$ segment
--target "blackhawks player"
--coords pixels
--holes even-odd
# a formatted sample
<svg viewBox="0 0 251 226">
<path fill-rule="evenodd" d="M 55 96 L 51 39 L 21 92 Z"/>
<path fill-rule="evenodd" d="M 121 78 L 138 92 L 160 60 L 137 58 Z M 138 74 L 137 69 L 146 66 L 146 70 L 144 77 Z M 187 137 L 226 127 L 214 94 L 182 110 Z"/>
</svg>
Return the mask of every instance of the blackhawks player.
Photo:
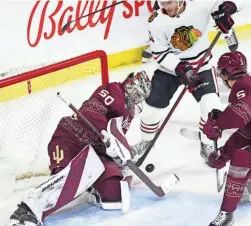
<svg viewBox="0 0 251 226">
<path fill-rule="evenodd" d="M 111 131 L 116 129 L 118 135 L 123 139 L 123 143 L 127 143 L 124 135 L 129 128 L 135 112 L 135 106 L 145 100 L 150 91 L 150 81 L 146 73 L 143 71 L 138 73 L 129 75 L 123 83 L 111 83 L 98 87 L 88 100 L 84 101 L 79 111 L 99 131 L 103 134 L 106 139 L 110 141 L 110 146 L 106 147 L 103 141 L 90 129 L 86 123 L 77 118 L 76 115 L 65 117 L 61 119 L 48 145 L 48 152 L 50 159 L 51 178 L 37 187 L 30 189 L 23 198 L 23 202 L 18 205 L 18 209 L 11 215 L 8 226 L 35 226 L 42 225 L 46 217 L 65 205 L 86 191 L 89 191 L 89 201 L 100 206 L 104 209 L 122 209 L 123 212 L 128 212 L 130 205 L 130 195 L 129 186 L 131 179 L 131 175 L 125 175 L 126 169 L 125 164 L 128 159 L 135 161 L 143 153 L 138 153 L 132 148 L 127 148 L 120 143 L 115 137 Z"/>
<path fill-rule="evenodd" d="M 228 33 L 234 23 L 232 16 L 236 12 L 241 8 L 237 2 L 229 1 L 179 1 L 176 0 L 172 1 L 158 1 L 161 8 L 153 13 L 149 20 L 149 32 L 151 40 L 151 48 L 153 52 L 153 58 L 158 62 L 158 67 L 153 76 L 152 81 L 152 89 L 150 95 L 146 100 L 146 106 L 143 111 L 141 117 L 141 124 L 142 140 L 136 144 L 137 148 L 143 150 L 147 148 L 159 127 L 161 109 L 166 108 L 177 89 L 181 84 L 185 84 L 195 99 L 200 105 L 201 112 L 200 129 L 202 129 L 207 119 L 208 112 L 215 108 L 220 108 L 220 102 L 218 94 L 218 88 L 216 82 L 216 78 L 212 69 L 211 62 L 212 55 L 208 56 L 199 71 L 195 73 L 195 69 L 209 46 L 208 34 L 209 22 L 212 16 L 217 26 L 223 33 Z M 212 151 L 212 142 L 201 132 L 201 156 L 207 161 L 208 156 Z"/>
<path fill-rule="evenodd" d="M 227 43 L 229 50 L 232 51 L 236 50 L 238 47 L 238 41 L 234 30 L 232 28 L 228 34 L 224 34 L 224 37 Z M 146 63 L 147 62 L 151 59 L 153 54 L 152 55 L 152 50 L 150 44 L 147 49 L 142 52 L 142 63 Z M 160 7 L 157 0 L 154 2 L 153 9 L 157 11 Z M 191 1 L 193 0 L 189 0 Z"/>
<path fill-rule="evenodd" d="M 230 167 L 228 173 L 224 196 L 223 199 L 220 212 L 216 218 L 209 226 L 229 226 L 233 224 L 233 213 L 237 208 L 238 203 L 241 201 L 251 201 L 251 78 L 249 74 L 247 74 L 247 61 L 245 56 L 240 52 L 236 51 L 234 52 L 226 53 L 221 56 L 218 62 L 218 75 L 222 78 L 225 85 L 231 89 L 231 92 L 229 98 L 229 106 L 222 112 L 218 110 L 213 110 L 212 114 L 209 114 L 207 123 L 204 127 L 203 132 L 212 140 L 217 141 L 221 136 L 223 130 L 234 128 L 239 128 L 228 140 L 223 147 L 218 150 L 218 154 L 214 153 L 210 154 L 208 165 L 213 168 L 220 169 L 224 167 L 227 161 L 230 161 Z"/>
</svg>

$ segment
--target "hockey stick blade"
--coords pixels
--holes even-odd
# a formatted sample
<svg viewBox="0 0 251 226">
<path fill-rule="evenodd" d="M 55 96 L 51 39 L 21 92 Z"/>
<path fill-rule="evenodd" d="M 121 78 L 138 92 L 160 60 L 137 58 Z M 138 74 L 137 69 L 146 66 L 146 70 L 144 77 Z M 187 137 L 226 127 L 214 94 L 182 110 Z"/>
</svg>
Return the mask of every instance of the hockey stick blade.
<svg viewBox="0 0 251 226">
<path fill-rule="evenodd" d="M 195 131 L 192 131 L 185 128 L 182 128 L 180 131 L 181 136 L 182 136 L 188 139 L 196 140 L 200 140 L 199 133 Z"/>
<path fill-rule="evenodd" d="M 224 186 L 227 179 L 227 172 L 225 172 L 223 177 L 222 184 L 220 180 L 219 170 L 217 168 L 216 172 L 217 182 L 217 191 L 220 193 Z"/>
<path fill-rule="evenodd" d="M 146 184 L 157 196 L 162 197 L 166 195 L 170 190 L 174 188 L 179 181 L 180 180 L 177 175 L 174 174 L 169 177 L 162 186 L 158 186 L 153 183 L 135 164 L 130 160 L 127 161 L 127 166 Z"/>
<path fill-rule="evenodd" d="M 83 16 L 71 21 L 70 21 L 63 26 L 62 31 L 63 32 L 67 31 L 66 30 L 70 25 L 72 23 L 84 18 L 102 11 L 117 5 L 122 3 L 126 1 L 124 0 L 113 4 L 101 9 L 96 11 Z"/>
</svg>

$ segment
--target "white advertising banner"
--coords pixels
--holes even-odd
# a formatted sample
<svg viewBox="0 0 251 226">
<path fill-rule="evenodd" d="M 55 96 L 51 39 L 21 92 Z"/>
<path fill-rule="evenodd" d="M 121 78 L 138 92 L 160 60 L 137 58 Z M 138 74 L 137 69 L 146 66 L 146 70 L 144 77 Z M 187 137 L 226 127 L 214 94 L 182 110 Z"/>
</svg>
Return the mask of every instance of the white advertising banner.
<svg viewBox="0 0 251 226">
<path fill-rule="evenodd" d="M 55 0 L 48 1 L 44 0 L 39 1 L 23 0 L 18 0 L 12 1 L 2 0 L 0 3 L 0 48 L 1 52 L 0 69 L 0 73 L 14 67 L 19 67 L 23 65 L 31 65 L 65 59 L 91 51 L 99 49 L 105 50 L 108 54 L 134 48 L 145 45 L 148 38 L 147 23 L 148 17 L 153 10 L 154 1 L 141 0 L 131 1 L 126 1 L 113 7 L 106 9 L 94 14 L 95 11 L 120 2 L 116 0 L 99 1 L 87 0 L 65 0 L 61 1 Z M 251 23 L 251 15 L 250 13 L 251 3 L 246 1 L 244 10 L 235 16 L 236 24 L 242 24 Z M 62 29 L 65 24 L 76 19 L 63 33 Z M 82 17 L 88 14 L 92 14 L 79 20 L 77 18 Z"/>
<path fill-rule="evenodd" d="M 62 59 L 66 59 L 70 57 L 94 50 L 99 49 L 105 50 L 108 54 L 134 48 L 140 46 L 145 45 L 148 38 L 147 25 L 147 20 L 152 8 L 153 3 L 145 0 L 131 1 L 124 2 L 115 6 L 78 20 L 76 19 L 85 15 L 93 13 L 112 4 L 119 2 L 115 0 L 101 1 L 81 1 L 77 0 L 51 1 L 18 1 L 0 1 L 0 23 L 1 37 L 0 48 L 2 52 L 0 64 L 1 69 L 8 67 L 8 68 L 17 66 Z M 63 32 L 62 29 L 65 24 L 72 20 L 76 20 Z"/>
</svg>

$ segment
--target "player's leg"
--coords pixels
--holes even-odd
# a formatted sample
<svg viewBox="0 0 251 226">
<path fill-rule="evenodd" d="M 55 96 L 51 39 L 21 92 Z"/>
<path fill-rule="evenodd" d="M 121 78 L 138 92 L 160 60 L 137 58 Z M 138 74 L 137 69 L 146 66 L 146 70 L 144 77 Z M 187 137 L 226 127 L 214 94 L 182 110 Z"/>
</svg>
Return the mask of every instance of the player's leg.
<svg viewBox="0 0 251 226">
<path fill-rule="evenodd" d="M 248 179 L 250 176 L 251 170 L 250 172 L 251 166 L 251 148 L 249 145 L 247 148 L 241 149 L 236 150 L 233 155 L 230 164 L 229 172 L 228 173 L 226 185 L 223 199 L 220 212 L 214 221 L 209 226 L 227 226 L 232 225 L 233 221 L 233 214 L 237 207 L 243 195 Z"/>
<path fill-rule="evenodd" d="M 132 178 L 131 174 L 126 176 L 122 175 L 122 169 L 118 167 L 118 165 L 112 160 L 108 158 L 102 157 L 101 156 L 101 160 L 105 168 L 104 172 L 93 185 L 91 190 L 89 190 L 90 194 L 89 195 L 89 201 L 94 204 L 97 205 L 106 210 L 122 209 L 122 212 L 125 213 L 129 211 L 130 207 L 130 190 L 129 188 Z"/>
<path fill-rule="evenodd" d="M 219 93 L 216 77 L 214 73 L 214 70 L 209 69 L 198 74 L 200 78 L 201 83 L 198 89 L 194 92 L 193 91 L 193 95 L 196 100 L 200 105 L 200 113 L 201 111 L 200 117 L 199 128 L 202 132 L 204 124 L 207 122 L 208 114 L 213 109 L 221 109 L 222 107 L 220 102 Z M 201 145 L 201 149 L 200 153 L 203 158 L 207 161 L 209 155 L 213 150 L 213 141 L 209 140 L 206 135 L 201 132 L 200 133 Z"/>
<path fill-rule="evenodd" d="M 22 202 L 12 216 L 8 226 L 12 226 L 18 223 L 23 223 L 25 226 L 25 220 L 29 226 L 40 225 L 46 217 L 67 204 L 87 190 L 101 175 L 104 171 L 104 166 L 97 154 L 91 146 L 87 146 L 77 154 L 73 148 L 77 148 L 68 144 L 60 143 L 60 141 L 48 147 L 54 149 L 50 151 L 51 165 L 50 167 L 53 173 L 58 172 L 49 179 L 37 187 L 28 190 L 24 196 Z"/>
<path fill-rule="evenodd" d="M 169 105 L 170 101 L 180 84 L 179 80 L 176 76 L 166 72 L 157 69 L 154 73 L 151 83 L 152 86 L 150 96 L 146 100 L 146 104 L 143 109 L 141 116 L 141 135 L 142 141 L 141 141 L 133 147 L 137 150 L 142 150 L 146 149 L 149 143 L 154 137 L 159 127 L 160 117 L 161 110 L 165 108 Z"/>
</svg>

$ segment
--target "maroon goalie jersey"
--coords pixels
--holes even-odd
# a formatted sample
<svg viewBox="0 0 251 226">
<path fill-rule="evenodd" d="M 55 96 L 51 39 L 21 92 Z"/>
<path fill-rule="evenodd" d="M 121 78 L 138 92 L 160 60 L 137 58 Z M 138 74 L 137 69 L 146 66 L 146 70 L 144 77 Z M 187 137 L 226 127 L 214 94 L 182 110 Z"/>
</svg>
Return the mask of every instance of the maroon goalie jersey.
<svg viewBox="0 0 251 226">
<path fill-rule="evenodd" d="M 125 98 L 125 92 L 123 86 L 119 83 L 109 83 L 109 84 L 98 87 L 91 96 L 88 100 L 84 101 L 82 105 L 79 110 L 90 122 L 98 131 L 106 130 L 108 122 L 111 118 L 122 116 L 124 120 L 122 125 L 124 133 L 126 133 L 134 116 L 134 107 L 128 109 L 126 105 Z M 98 154 L 105 155 L 105 147 L 103 143 L 97 135 L 82 121 L 75 116 L 77 115 L 73 115 L 61 119 L 53 135 L 52 139 L 60 136 L 72 141 L 76 145 L 81 149 L 88 145 L 92 145 L 95 150 Z"/>
</svg>

